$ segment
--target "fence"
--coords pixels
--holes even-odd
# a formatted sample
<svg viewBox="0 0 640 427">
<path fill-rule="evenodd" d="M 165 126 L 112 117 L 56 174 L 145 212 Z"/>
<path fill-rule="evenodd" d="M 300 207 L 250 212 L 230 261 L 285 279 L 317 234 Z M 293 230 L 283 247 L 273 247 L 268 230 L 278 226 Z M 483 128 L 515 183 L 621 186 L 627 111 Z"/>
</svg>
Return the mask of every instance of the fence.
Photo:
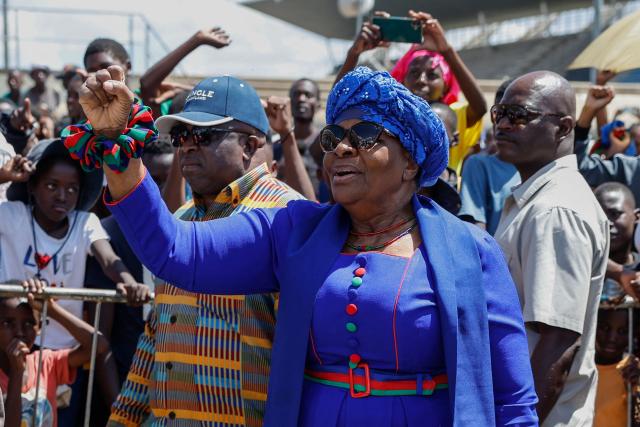
<svg viewBox="0 0 640 427">
<path fill-rule="evenodd" d="M 94 318 L 94 332 L 92 344 L 87 396 L 85 410 L 84 427 L 90 427 L 91 405 L 95 372 L 95 363 L 100 312 L 102 303 L 127 303 L 126 297 L 114 290 L 100 289 L 85 289 L 55 288 L 46 288 L 42 294 L 37 294 L 36 298 L 45 300 L 41 316 L 41 342 L 44 342 L 47 321 L 47 300 L 53 298 L 58 299 L 79 300 L 96 303 Z M 628 310 L 628 352 L 633 355 L 633 338 L 634 334 L 633 325 L 633 308 L 640 308 L 640 303 L 636 302 L 628 296 L 623 302 L 615 305 L 601 304 L 602 309 L 618 309 L 623 308 Z M 21 285 L 0 284 L 0 297 L 26 297 L 27 293 Z M 633 408 L 632 387 L 627 385 L 627 401 L 628 409 L 627 426 L 630 427 L 632 422 Z M 42 353 L 40 353 L 38 364 L 35 397 L 37 402 L 39 392 L 40 374 L 42 363 Z M 32 427 L 36 427 L 37 411 L 37 405 L 34 405 L 33 422 Z"/>
<path fill-rule="evenodd" d="M 92 343 L 87 396 L 86 400 L 84 426 L 89 427 L 90 425 L 91 406 L 95 373 L 95 365 L 98 331 L 101 307 L 102 303 L 127 303 L 126 297 L 114 290 L 100 289 L 86 289 L 52 288 L 46 288 L 42 294 L 37 294 L 36 298 L 44 300 L 41 318 L 41 328 L 40 332 L 41 342 L 44 342 L 47 323 L 47 301 L 51 298 L 73 300 L 79 300 L 95 303 L 94 328 Z M 27 297 L 27 292 L 19 285 L 12 285 L 0 284 L 0 297 Z M 42 351 L 39 356 L 36 381 L 35 400 L 37 403 L 40 391 L 40 374 L 42 366 Z M 32 427 L 36 427 L 38 405 L 33 405 L 33 423 Z"/>
</svg>

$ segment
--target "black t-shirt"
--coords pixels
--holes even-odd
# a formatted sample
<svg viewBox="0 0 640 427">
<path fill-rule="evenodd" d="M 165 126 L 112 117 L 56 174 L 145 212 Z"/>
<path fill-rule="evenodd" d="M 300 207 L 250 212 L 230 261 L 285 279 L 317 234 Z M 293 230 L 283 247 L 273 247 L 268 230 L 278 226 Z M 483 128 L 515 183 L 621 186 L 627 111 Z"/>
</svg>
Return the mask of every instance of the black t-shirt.
<svg viewBox="0 0 640 427">
<path fill-rule="evenodd" d="M 110 340 L 112 352 L 116 362 L 121 384 L 126 377 L 137 345 L 138 339 L 144 328 L 144 323 L 142 311 L 142 307 L 133 307 L 123 304 L 115 304 L 113 322 Z M 137 282 L 142 283 L 143 279 L 143 267 L 128 244 L 114 217 L 109 217 L 100 221 L 110 237 L 110 243 L 116 253 L 122 260 Z M 105 276 L 95 258 L 90 256 L 87 260 L 87 264 L 85 276 L 85 284 L 86 288 L 109 289 L 115 289 L 116 284 Z"/>
</svg>

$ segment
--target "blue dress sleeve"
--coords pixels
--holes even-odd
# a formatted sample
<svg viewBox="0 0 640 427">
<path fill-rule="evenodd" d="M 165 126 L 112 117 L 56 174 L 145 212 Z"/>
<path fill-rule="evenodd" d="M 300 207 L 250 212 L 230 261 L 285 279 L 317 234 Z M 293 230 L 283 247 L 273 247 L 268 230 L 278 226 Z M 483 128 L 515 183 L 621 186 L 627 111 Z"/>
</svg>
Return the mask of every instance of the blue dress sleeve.
<svg viewBox="0 0 640 427">
<path fill-rule="evenodd" d="M 469 226 L 475 236 L 482 265 L 482 284 L 486 295 L 489 329 L 496 426 L 539 426 L 536 410 L 537 399 L 530 362 L 527 339 L 517 292 L 499 245 L 491 236 L 473 226 Z"/>
<path fill-rule="evenodd" d="M 279 289 L 274 270 L 277 257 L 274 248 L 274 221 L 284 225 L 288 222 L 286 209 L 259 209 L 225 218 L 204 222 L 193 222 L 181 221 L 173 217 L 162 200 L 157 186 L 147 173 L 139 185 L 120 201 L 107 203 L 133 250 L 141 262 L 156 276 L 180 288 L 191 292 L 221 294 L 245 294 L 269 292 Z"/>
</svg>

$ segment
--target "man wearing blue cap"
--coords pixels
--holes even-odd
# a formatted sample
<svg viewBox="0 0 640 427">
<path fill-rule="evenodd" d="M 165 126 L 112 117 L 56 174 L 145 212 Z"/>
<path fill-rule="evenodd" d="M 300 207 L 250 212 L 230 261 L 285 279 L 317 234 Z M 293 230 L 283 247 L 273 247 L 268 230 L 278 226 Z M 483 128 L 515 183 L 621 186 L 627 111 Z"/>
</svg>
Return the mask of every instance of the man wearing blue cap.
<svg viewBox="0 0 640 427">
<path fill-rule="evenodd" d="M 154 425 L 184 425 L 262 426 L 275 321 L 275 298 L 273 294 L 242 296 L 217 296 L 188 293 L 166 283 L 156 287 L 155 307 L 140 338 L 128 377 L 112 409 L 109 425 L 140 425 L 148 419 Z M 305 170 L 293 136 L 289 100 L 270 99 L 266 108 L 269 119 L 256 92 L 247 82 L 231 77 L 225 76 L 205 79 L 192 90 L 181 113 L 161 117 L 155 122 L 161 134 L 169 135 L 174 146 L 179 147 L 180 167 L 194 194 L 194 198 L 174 214 L 184 221 L 202 221 L 225 217 L 256 208 L 280 207 L 301 196 L 285 184 L 272 177 L 260 153 L 268 142 L 266 137 L 270 126 L 279 133 L 282 141 L 292 146 L 293 166 Z"/>
</svg>

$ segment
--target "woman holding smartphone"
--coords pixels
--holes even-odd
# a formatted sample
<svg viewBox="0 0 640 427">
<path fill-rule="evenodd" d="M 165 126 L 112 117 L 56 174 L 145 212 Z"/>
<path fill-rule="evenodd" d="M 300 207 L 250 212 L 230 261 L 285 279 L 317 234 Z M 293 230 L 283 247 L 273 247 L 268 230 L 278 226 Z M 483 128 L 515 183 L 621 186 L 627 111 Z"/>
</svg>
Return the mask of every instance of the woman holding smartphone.
<svg viewBox="0 0 640 427">
<path fill-rule="evenodd" d="M 409 17 L 419 21 L 422 27 L 423 42 L 412 45 L 406 54 L 398 61 L 391 74 L 395 78 L 413 93 L 429 102 L 442 102 L 448 104 L 456 112 L 459 137 L 458 144 L 450 148 L 449 165 L 460 177 L 463 161 L 477 143 L 482 131 L 482 117 L 487 111 L 486 101 L 474 77 L 453 47 L 448 42 L 440 22 L 428 13 L 409 11 Z M 344 63 L 336 78 L 336 82 L 357 66 L 360 55 L 364 52 L 379 47 L 388 47 L 389 40 L 384 40 L 380 26 L 366 21 L 348 53 Z M 385 18 L 390 16 L 385 12 L 376 12 L 377 17 Z M 459 102 L 458 97 L 461 90 L 467 102 Z"/>
</svg>

